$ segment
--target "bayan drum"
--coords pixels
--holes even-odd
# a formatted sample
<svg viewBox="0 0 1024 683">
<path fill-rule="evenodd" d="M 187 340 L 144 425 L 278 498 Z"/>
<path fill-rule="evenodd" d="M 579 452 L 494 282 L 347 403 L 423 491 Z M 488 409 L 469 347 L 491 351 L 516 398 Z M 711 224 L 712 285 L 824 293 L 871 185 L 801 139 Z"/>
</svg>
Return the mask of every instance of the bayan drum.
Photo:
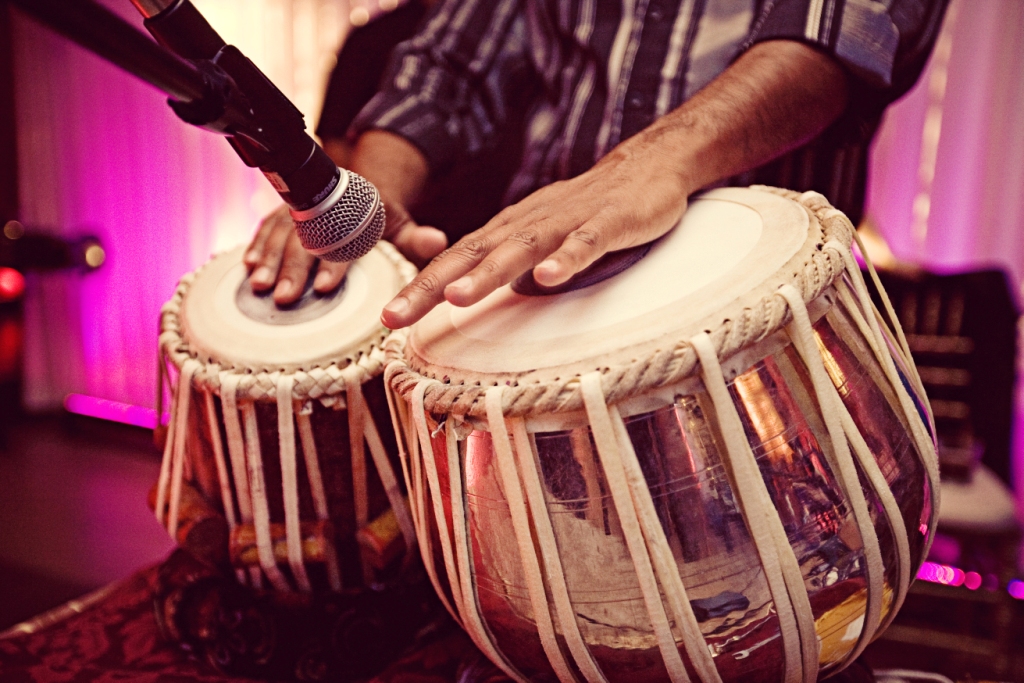
<svg viewBox="0 0 1024 683">
<path fill-rule="evenodd" d="M 487 656 L 517 681 L 723 681 L 808 683 L 848 665 L 893 618 L 931 541 L 937 516 L 937 469 L 929 408 L 901 332 L 894 338 L 873 305 L 851 249 L 853 226 L 820 195 L 762 188 L 713 190 L 694 200 L 680 223 L 630 269 L 579 290 L 529 297 L 505 287 L 464 310 L 442 304 L 402 337 L 389 339 L 385 375 L 423 560 L 439 597 Z"/>
<path fill-rule="evenodd" d="M 415 268 L 384 242 L 350 267 L 339 291 L 318 296 L 309 287 L 297 303 L 283 308 L 251 291 L 240 248 L 216 257 L 181 281 L 173 298 L 162 309 L 160 343 L 161 398 L 165 380 L 174 387 L 161 471 L 150 504 L 173 538 L 206 566 L 221 567 L 253 593 L 282 595 L 281 604 L 325 604 L 302 595 L 351 595 L 394 579 L 415 544 L 415 530 L 392 459 L 397 457 L 389 421 L 382 430 L 374 420 L 388 417 L 382 382 L 383 342 L 388 332 L 379 322 L 379 310 L 415 275 Z M 180 590 L 157 606 L 173 638 L 187 641 L 186 631 L 208 632 L 209 628 L 178 623 L 184 610 Z M 264 642 L 240 646 L 267 656 L 294 627 L 280 627 L 271 639 L 266 624 L 257 629 Z M 223 668 L 246 653 L 230 653 L 223 645 L 211 658 Z"/>
</svg>

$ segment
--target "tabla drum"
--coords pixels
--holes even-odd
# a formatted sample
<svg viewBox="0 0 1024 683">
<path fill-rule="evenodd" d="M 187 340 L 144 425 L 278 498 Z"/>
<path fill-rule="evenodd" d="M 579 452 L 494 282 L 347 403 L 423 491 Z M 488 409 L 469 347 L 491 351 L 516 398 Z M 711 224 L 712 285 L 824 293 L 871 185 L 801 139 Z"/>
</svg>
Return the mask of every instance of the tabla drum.
<svg viewBox="0 0 1024 683">
<path fill-rule="evenodd" d="M 383 342 L 389 332 L 379 321 L 380 309 L 415 275 L 415 268 L 384 242 L 351 266 L 339 291 L 321 296 L 308 289 L 298 303 L 279 309 L 269 297 L 252 294 L 240 248 L 218 256 L 183 279 L 161 314 L 160 355 L 161 384 L 171 383 L 173 390 L 163 461 L 150 504 L 173 538 L 206 565 L 226 567 L 236 582 L 259 592 L 282 594 L 284 604 L 296 604 L 305 595 L 351 594 L 393 576 L 396 556 L 415 547 L 415 533 L 397 470 L 397 456 L 382 383 Z"/>
<path fill-rule="evenodd" d="M 849 220 L 819 196 L 761 187 L 717 189 L 694 199 L 681 222 L 630 269 L 586 288 L 545 296 L 524 296 L 505 286 L 468 309 L 441 305 L 388 347 L 387 386 L 396 418 L 421 551 L 437 593 L 484 653 L 516 681 L 723 681 L 808 683 L 848 665 L 895 615 L 933 536 L 937 515 L 937 469 L 929 408 L 901 332 L 890 333 L 873 305 L 850 247 L 855 234 Z"/>
</svg>

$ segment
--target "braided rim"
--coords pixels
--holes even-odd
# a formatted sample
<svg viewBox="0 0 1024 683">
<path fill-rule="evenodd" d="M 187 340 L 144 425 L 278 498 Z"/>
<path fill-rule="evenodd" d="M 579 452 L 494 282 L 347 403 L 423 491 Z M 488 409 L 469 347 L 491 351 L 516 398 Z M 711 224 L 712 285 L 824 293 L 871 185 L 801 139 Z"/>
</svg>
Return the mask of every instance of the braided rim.
<svg viewBox="0 0 1024 683">
<path fill-rule="evenodd" d="M 811 248 L 802 248 L 774 275 L 703 323 L 719 358 L 724 361 L 746 347 L 782 328 L 789 320 L 789 310 L 784 300 L 773 294 L 781 285 L 791 284 L 800 292 L 805 303 L 813 302 L 845 272 L 845 261 L 840 253 L 823 247 L 827 241 L 836 240 L 849 249 L 852 242 L 854 227 L 846 216 L 816 192 L 801 193 L 767 186 L 751 186 L 756 190 L 773 194 L 795 201 L 812 215 L 811 230 L 819 230 Z M 407 399 L 417 384 L 425 379 L 424 408 L 433 413 L 483 418 L 486 414 L 485 393 L 488 387 L 507 383 L 502 404 L 503 413 L 511 418 L 583 410 L 583 403 L 578 374 L 551 381 L 518 381 L 481 373 L 475 378 L 438 378 L 412 367 L 405 353 L 407 330 L 398 330 L 384 342 L 391 389 Z M 679 338 L 668 348 L 660 348 L 645 357 L 618 363 L 598 358 L 593 369 L 602 372 L 602 389 L 609 405 L 651 390 L 677 383 L 695 374 L 698 364 L 696 352 L 685 339 Z"/>
<path fill-rule="evenodd" d="M 343 374 L 355 373 L 360 383 L 381 373 L 385 364 L 384 349 L 392 333 L 382 326 L 374 336 L 363 344 L 350 349 L 328 365 L 319 364 L 301 368 L 291 373 L 256 371 L 252 368 L 233 364 L 222 364 L 201 358 L 183 336 L 180 314 L 182 304 L 192 284 L 210 262 L 182 277 L 171 299 L 161 307 L 159 346 L 162 356 L 171 361 L 180 371 L 187 361 L 192 360 L 201 364 L 193 379 L 193 387 L 220 395 L 221 377 L 230 373 L 240 377 L 237 396 L 240 400 L 276 401 L 277 381 L 284 373 L 296 376 L 292 397 L 297 400 L 315 399 L 328 406 L 337 404 L 346 389 L 346 380 Z M 374 246 L 395 268 L 402 283 L 407 285 L 419 271 L 389 243 L 383 241 Z"/>
</svg>

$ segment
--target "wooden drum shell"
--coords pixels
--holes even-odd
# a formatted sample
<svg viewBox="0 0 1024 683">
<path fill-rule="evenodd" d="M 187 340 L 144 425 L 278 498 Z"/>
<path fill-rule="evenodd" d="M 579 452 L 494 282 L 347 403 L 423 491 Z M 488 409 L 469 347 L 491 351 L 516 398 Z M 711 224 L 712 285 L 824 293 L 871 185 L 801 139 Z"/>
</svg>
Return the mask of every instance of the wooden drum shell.
<svg viewBox="0 0 1024 683">
<path fill-rule="evenodd" d="M 411 550 L 415 536 L 399 481 L 397 452 L 383 385 L 383 343 L 389 333 L 378 321 L 379 308 L 415 275 L 415 268 L 384 243 L 350 267 L 341 290 L 324 298 L 307 293 L 298 304 L 284 310 L 251 293 L 239 249 L 221 255 L 183 278 L 172 300 L 162 309 L 160 347 L 161 399 L 167 383 L 173 391 L 161 474 L 151 498 L 158 518 L 178 542 L 208 564 L 233 567 L 239 581 L 257 588 L 306 592 L 339 591 L 375 583 L 379 557 L 359 551 L 357 533 L 390 508 L 402 532 L 390 540 Z M 191 529 L 203 530 L 193 540 Z"/>
<path fill-rule="evenodd" d="M 356 535 L 359 530 L 355 517 L 352 463 L 347 409 L 312 403 L 309 416 L 329 513 L 328 537 L 322 539 L 333 545 L 337 553 L 342 586 L 360 586 L 364 581 Z M 186 481 L 197 490 L 215 513 L 224 517 L 224 512 L 210 422 L 206 415 L 203 392 L 192 389 L 187 455 L 192 476 Z M 276 401 L 253 403 L 256 419 L 270 523 L 279 531 L 285 524 Z M 215 547 L 185 547 L 202 559 L 231 564 L 237 568 L 260 567 L 250 533 L 232 534 L 225 525 Z M 378 425 L 385 450 L 396 471 L 399 467 L 393 431 L 388 426 L 388 408 L 384 394 L 382 377 L 378 375 L 361 386 L 369 410 Z M 318 520 L 310 492 L 311 487 L 301 440 L 296 441 L 297 484 L 300 520 L 306 528 Z M 367 455 L 366 480 L 368 517 L 373 519 L 386 512 L 390 504 L 376 469 Z M 330 590 L 324 561 L 317 550 L 317 558 L 306 565 L 315 591 Z M 216 424 L 221 445 L 228 443 L 220 396 L 213 396 L 217 418 Z M 231 458 L 225 457 L 225 465 L 234 501 L 239 499 Z M 285 575 L 291 582 L 286 561 L 282 558 L 280 533 L 276 533 L 278 561 Z M 236 501 L 234 514 L 239 514 Z"/>
</svg>

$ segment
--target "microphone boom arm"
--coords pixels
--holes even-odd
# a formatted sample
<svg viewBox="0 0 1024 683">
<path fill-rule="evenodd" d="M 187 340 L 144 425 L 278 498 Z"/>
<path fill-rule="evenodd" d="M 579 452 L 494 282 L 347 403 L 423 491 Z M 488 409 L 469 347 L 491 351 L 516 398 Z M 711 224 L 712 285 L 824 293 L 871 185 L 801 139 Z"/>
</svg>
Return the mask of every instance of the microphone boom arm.
<svg viewBox="0 0 1024 683">
<path fill-rule="evenodd" d="M 189 62 L 156 44 L 126 21 L 109 10 L 89 0 L 7 0 L 27 14 L 91 52 L 148 83 L 170 96 L 172 102 L 193 112 L 198 125 L 226 134 L 230 131 L 246 134 L 259 135 L 250 110 L 231 80 L 216 70 Z"/>
<path fill-rule="evenodd" d="M 306 132 L 302 114 L 260 70 L 236 48 L 226 44 L 188 0 L 131 0 L 145 17 L 145 25 L 161 44 L 154 43 L 131 25 L 93 0 L 6 0 L 87 49 L 170 95 L 169 105 L 183 121 L 224 134 L 245 164 L 259 168 L 291 209 L 299 240 L 308 251 L 327 261 L 351 261 L 367 253 L 382 236 L 386 220 L 382 198 L 375 187 L 357 174 L 340 169 Z"/>
<path fill-rule="evenodd" d="M 297 212 L 317 206 L 334 190 L 340 179 L 340 171 L 305 131 L 304 117 L 262 72 L 235 47 L 226 45 L 191 5 L 177 0 L 171 10 L 183 6 L 172 19 L 188 18 L 192 43 L 164 39 L 171 31 L 158 32 L 168 21 L 159 15 L 146 19 L 146 24 L 168 48 L 156 43 L 122 18 L 92 0 L 6 0 L 29 15 L 74 42 L 169 95 L 169 106 L 186 122 L 224 135 L 247 166 L 259 167 L 284 200 Z M 197 23 L 208 31 L 196 33 Z M 192 53 L 179 56 L 171 49 Z"/>
</svg>

